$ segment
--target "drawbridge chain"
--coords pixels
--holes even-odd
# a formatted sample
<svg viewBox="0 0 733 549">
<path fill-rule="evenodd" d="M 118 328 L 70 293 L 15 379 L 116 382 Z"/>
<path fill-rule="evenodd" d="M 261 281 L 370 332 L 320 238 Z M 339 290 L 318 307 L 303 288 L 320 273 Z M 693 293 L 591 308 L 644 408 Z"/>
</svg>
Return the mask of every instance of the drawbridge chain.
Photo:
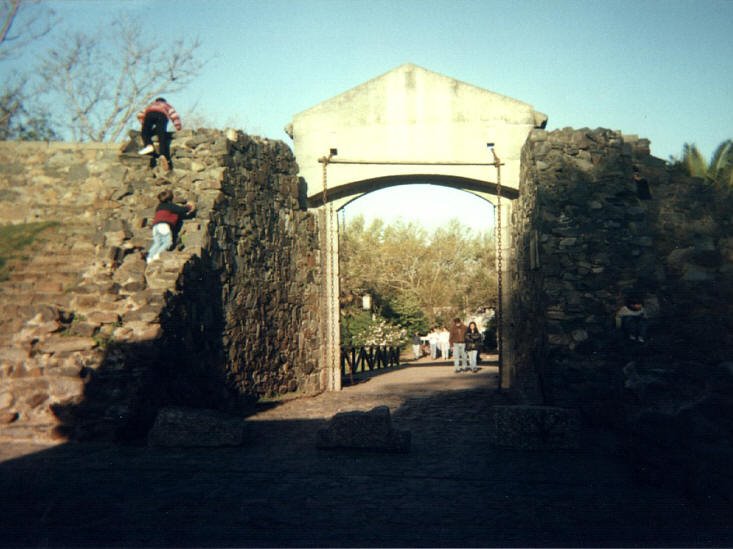
<svg viewBox="0 0 733 549">
<path fill-rule="evenodd" d="M 498 387 L 499 392 L 502 388 L 503 368 L 503 265 L 502 216 L 501 208 L 502 204 L 501 169 L 501 162 L 495 151 L 493 143 L 488 143 L 487 145 L 491 151 L 493 158 L 493 165 L 496 169 L 497 173 L 496 194 L 497 198 L 497 202 L 495 210 L 496 250 L 497 286 L 497 307 L 496 311 L 497 331 L 497 346 L 499 374 Z"/>
<path fill-rule="evenodd" d="M 328 192 L 327 169 L 332 157 L 337 154 L 336 149 L 331 149 L 328 156 L 318 160 L 322 163 L 322 193 L 324 220 L 324 230 L 326 234 L 326 242 L 327 250 L 326 257 L 323 262 L 324 270 L 326 302 L 326 340 L 325 361 L 328 372 L 328 390 L 339 390 L 341 385 L 340 380 L 340 371 L 336 354 L 338 343 L 335 332 L 338 319 L 334 317 L 338 310 L 338 296 L 334 296 L 335 288 L 334 281 L 337 270 L 337 260 L 335 256 L 335 233 L 333 225 L 333 205 L 328 200 Z"/>
</svg>

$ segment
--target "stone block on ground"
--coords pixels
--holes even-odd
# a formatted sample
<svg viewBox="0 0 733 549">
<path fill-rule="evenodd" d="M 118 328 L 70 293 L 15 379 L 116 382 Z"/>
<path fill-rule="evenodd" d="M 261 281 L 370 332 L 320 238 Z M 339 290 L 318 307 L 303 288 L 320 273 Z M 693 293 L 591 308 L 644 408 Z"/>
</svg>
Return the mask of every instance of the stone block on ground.
<svg viewBox="0 0 733 549">
<path fill-rule="evenodd" d="M 153 426 L 148 434 L 148 445 L 162 447 L 202 447 L 237 446 L 243 444 L 244 432 L 244 422 L 242 418 L 225 414 L 214 410 L 177 407 L 168 407 L 160 410 Z"/>
<path fill-rule="evenodd" d="M 493 422 L 492 443 L 496 446 L 515 449 L 542 450 L 569 449 L 577 449 L 580 445 L 579 437 L 580 431 L 580 418 L 578 410 L 547 406 L 515 405 L 517 406 L 493 406 Z"/>
<path fill-rule="evenodd" d="M 317 440 L 317 447 L 323 449 L 352 449 L 389 452 L 406 452 L 410 450 L 411 435 L 410 431 L 396 430 L 392 425 L 389 408 L 385 406 L 379 406 L 367 412 L 361 411 L 352 411 L 339 413 L 332 417 L 327 427 L 318 431 Z"/>
</svg>

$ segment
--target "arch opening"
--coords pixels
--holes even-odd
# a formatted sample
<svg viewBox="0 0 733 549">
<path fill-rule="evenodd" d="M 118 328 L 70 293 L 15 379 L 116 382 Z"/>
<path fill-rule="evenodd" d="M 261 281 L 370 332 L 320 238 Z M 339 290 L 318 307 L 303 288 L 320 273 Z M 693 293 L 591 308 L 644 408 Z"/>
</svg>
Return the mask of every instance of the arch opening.
<svg viewBox="0 0 733 549">
<path fill-rule="evenodd" d="M 461 302 L 455 301 L 451 292 L 450 301 L 440 300 L 447 296 L 435 295 L 435 299 L 420 300 L 425 324 L 420 333 L 424 342 L 434 326 L 450 328 L 453 317 L 458 316 L 468 325 L 470 321 L 476 321 L 481 331 L 488 330 L 487 342 L 481 355 L 481 366 L 487 375 L 498 367 L 495 324 L 497 274 L 495 268 L 495 197 L 485 192 L 479 193 L 466 189 L 465 178 L 448 177 L 434 178 L 428 183 L 422 175 L 408 177 L 380 178 L 379 184 L 370 186 L 367 191 L 328 200 L 331 209 L 337 206 L 342 216 L 337 229 L 339 256 L 338 276 L 339 316 L 341 343 L 349 346 L 350 340 L 344 337 L 345 333 L 351 336 L 349 324 L 352 320 L 349 315 L 366 316 L 397 323 L 406 319 L 392 309 L 397 295 L 379 295 L 379 284 L 372 284 L 349 272 L 354 268 L 353 258 L 344 263 L 350 240 L 350 223 L 361 211 L 356 208 L 356 215 L 350 212 L 360 201 L 385 191 L 404 189 L 410 191 L 403 194 L 389 193 L 390 198 L 397 197 L 398 202 L 388 201 L 384 204 L 397 214 L 380 216 L 378 202 L 374 200 L 377 210 L 365 216 L 365 221 L 357 230 L 357 239 L 369 232 L 372 219 L 380 218 L 384 223 L 381 228 L 391 228 L 387 233 L 400 234 L 400 229 L 405 229 L 412 235 L 410 223 L 416 223 L 424 232 L 420 237 L 405 243 L 404 253 L 387 252 L 396 256 L 390 260 L 401 265 L 400 255 L 410 256 L 416 253 L 422 256 L 425 263 L 436 262 L 434 270 L 449 269 L 438 277 L 445 283 L 451 276 L 451 267 L 447 265 L 439 266 L 448 259 L 425 251 L 430 250 L 432 236 L 440 229 L 446 228 L 450 232 L 449 219 L 460 222 L 460 235 L 474 247 L 479 241 L 484 245 L 490 241 L 490 248 L 477 247 L 477 253 L 482 255 L 481 263 L 473 267 L 472 274 L 483 273 L 486 278 L 481 291 L 495 292 L 492 298 L 478 299 L 467 293 Z M 410 341 L 404 347 L 401 365 L 453 366 L 453 353 L 447 354 L 445 347 L 431 348 L 428 344 L 421 346 L 421 360 L 414 360 Z M 408 202 L 411 194 L 419 198 L 427 193 L 429 187 L 439 187 L 438 201 L 422 200 L 419 205 Z M 431 224 L 433 209 L 446 211 L 443 222 Z M 368 315 L 361 311 L 365 298 L 370 304 Z M 465 214 L 464 207 L 474 202 L 470 217 Z M 349 383 L 350 371 L 343 369 L 345 383 Z M 486 191 L 486 182 L 471 188 Z M 457 197 L 456 204 L 448 201 L 451 193 Z M 405 258 L 406 263 L 401 273 L 408 269 L 409 258 Z M 351 188 L 361 190 L 368 188 L 363 185 Z M 422 288 L 423 293 L 431 294 L 431 290 Z M 424 242 L 418 242 L 423 236 L 427 237 Z M 476 257 L 468 261 L 478 262 Z"/>
<path fill-rule="evenodd" d="M 396 186 L 426 184 L 440 186 L 468 192 L 493 203 L 491 197 L 497 196 L 497 184 L 471 178 L 453 175 L 437 174 L 400 174 L 364 179 L 342 184 L 337 187 L 328 189 L 327 196 L 327 202 L 336 202 L 339 209 L 362 196 L 372 192 Z M 324 193 L 313 194 L 308 199 L 308 206 L 313 209 L 324 205 Z M 518 198 L 519 194 L 517 189 L 502 186 L 501 192 L 502 198 L 513 199 Z"/>
</svg>

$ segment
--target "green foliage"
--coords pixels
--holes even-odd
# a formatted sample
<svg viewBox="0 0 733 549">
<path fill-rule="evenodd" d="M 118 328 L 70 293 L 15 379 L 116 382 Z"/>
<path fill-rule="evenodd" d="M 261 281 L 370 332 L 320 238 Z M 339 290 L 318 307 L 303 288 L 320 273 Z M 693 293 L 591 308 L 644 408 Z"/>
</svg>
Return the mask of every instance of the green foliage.
<svg viewBox="0 0 733 549">
<path fill-rule="evenodd" d="M 708 163 L 695 144 L 684 143 L 681 159 L 671 158 L 673 165 L 681 169 L 685 174 L 703 179 L 720 188 L 733 188 L 733 140 L 726 140 L 717 147 Z"/>
<path fill-rule="evenodd" d="M 345 345 L 354 346 L 369 346 L 386 345 L 391 346 L 400 345 L 405 341 L 407 333 L 405 329 L 376 314 L 372 314 L 367 311 L 359 311 L 352 314 L 348 314 L 343 318 L 342 327 L 343 332 L 342 340 Z"/>
<path fill-rule="evenodd" d="M 419 224 L 398 222 L 388 225 L 377 219 L 367 227 L 362 217 L 357 217 L 348 224 L 343 232 L 340 247 L 341 263 L 340 267 L 342 292 L 346 295 L 361 295 L 367 291 L 373 296 L 377 310 L 387 318 L 411 331 L 416 330 L 422 332 L 440 320 L 460 316 L 481 306 L 490 306 L 496 303 L 496 283 L 494 241 L 492 234 L 476 234 L 455 220 L 446 226 L 429 233 Z"/>
<path fill-rule="evenodd" d="M 483 337 L 483 346 L 487 349 L 495 349 L 497 346 L 497 326 L 496 317 L 492 316 L 486 323 L 484 329 L 482 333 Z"/>
<path fill-rule="evenodd" d="M 733 140 L 726 140 L 718 146 L 711 159 L 708 169 L 708 175 L 718 186 L 733 187 Z"/>
<path fill-rule="evenodd" d="M 51 227 L 57 226 L 58 222 L 39 222 L 35 223 L 12 225 L 0 225 L 0 281 L 7 278 L 6 266 L 8 261 L 22 256 L 21 252 L 33 243 L 40 234 Z"/>
<path fill-rule="evenodd" d="M 341 318 L 341 336 L 342 344 L 349 346 L 355 345 L 354 340 L 354 334 L 362 333 L 371 322 L 371 315 L 368 311 L 358 310 L 353 310 L 349 311 L 346 311 Z"/>
<path fill-rule="evenodd" d="M 392 306 L 394 312 L 395 320 L 410 334 L 419 333 L 423 334 L 427 332 L 429 328 L 429 323 L 426 315 L 422 307 L 418 296 L 412 293 L 406 292 L 396 297 Z"/>
</svg>

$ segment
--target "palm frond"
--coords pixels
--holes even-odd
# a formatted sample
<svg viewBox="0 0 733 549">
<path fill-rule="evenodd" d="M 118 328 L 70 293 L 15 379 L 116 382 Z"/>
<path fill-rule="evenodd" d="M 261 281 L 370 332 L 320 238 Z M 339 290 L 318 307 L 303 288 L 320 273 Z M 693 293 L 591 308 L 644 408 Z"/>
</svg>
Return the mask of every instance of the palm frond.
<svg viewBox="0 0 733 549">
<path fill-rule="evenodd" d="M 720 180 L 727 170 L 733 167 L 733 140 L 726 140 L 717 147 L 711 159 L 708 171 L 709 177 L 719 183 L 725 183 Z"/>
<path fill-rule="evenodd" d="M 708 166 L 705 159 L 695 144 L 691 144 L 685 143 L 683 147 L 682 162 L 683 167 L 689 176 L 704 178 L 708 175 Z"/>
</svg>

